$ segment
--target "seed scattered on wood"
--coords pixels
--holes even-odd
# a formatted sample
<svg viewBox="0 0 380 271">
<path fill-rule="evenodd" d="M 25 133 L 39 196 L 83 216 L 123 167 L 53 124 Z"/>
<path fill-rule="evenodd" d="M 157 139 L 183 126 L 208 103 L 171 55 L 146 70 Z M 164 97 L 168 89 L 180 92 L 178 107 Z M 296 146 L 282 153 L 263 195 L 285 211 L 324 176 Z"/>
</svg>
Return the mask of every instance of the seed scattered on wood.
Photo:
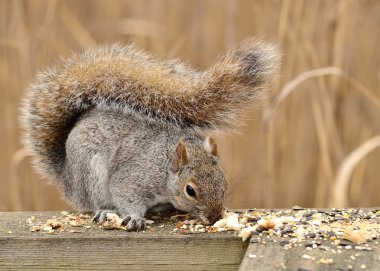
<svg viewBox="0 0 380 271">
<path fill-rule="evenodd" d="M 346 230 L 343 235 L 342 238 L 346 240 L 350 241 L 357 244 L 361 244 L 366 243 L 369 236 L 356 230 L 352 231 L 348 230 Z"/>
<path fill-rule="evenodd" d="M 330 265 L 333 264 L 333 259 L 331 258 L 323 258 L 319 260 L 319 263 L 322 264 Z"/>
</svg>

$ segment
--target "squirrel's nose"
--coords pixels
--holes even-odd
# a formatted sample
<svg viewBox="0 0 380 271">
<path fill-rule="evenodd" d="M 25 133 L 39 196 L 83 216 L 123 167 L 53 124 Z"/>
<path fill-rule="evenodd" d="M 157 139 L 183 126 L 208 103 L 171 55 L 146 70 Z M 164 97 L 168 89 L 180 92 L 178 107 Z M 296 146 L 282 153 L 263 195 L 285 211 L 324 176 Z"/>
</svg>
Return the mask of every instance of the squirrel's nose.
<svg viewBox="0 0 380 271">
<path fill-rule="evenodd" d="M 211 223 L 209 224 L 213 224 L 217 221 L 218 221 L 220 217 L 218 216 L 213 216 L 213 217 L 208 219 L 208 221 Z"/>
<path fill-rule="evenodd" d="M 210 214 L 207 218 L 210 223 L 213 224 L 220 219 L 221 219 L 222 215 L 222 213 L 221 212 L 218 212 Z"/>
</svg>

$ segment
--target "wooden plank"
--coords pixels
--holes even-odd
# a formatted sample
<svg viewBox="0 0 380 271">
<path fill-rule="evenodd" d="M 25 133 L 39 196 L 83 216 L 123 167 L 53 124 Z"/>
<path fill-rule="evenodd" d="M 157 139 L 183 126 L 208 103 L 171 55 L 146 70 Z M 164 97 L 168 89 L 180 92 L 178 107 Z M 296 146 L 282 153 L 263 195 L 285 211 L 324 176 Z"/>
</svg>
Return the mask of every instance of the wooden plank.
<svg viewBox="0 0 380 271">
<path fill-rule="evenodd" d="M 269 271 L 270 270 L 295 270 L 304 271 L 311 270 L 315 271 L 319 270 L 323 271 L 344 270 L 380 270 L 380 262 L 379 255 L 380 247 L 377 243 L 373 251 L 360 251 L 352 249 L 348 250 L 344 249 L 336 250 L 338 249 L 323 250 L 327 247 L 331 247 L 331 242 L 325 241 L 321 242 L 322 249 L 318 249 L 306 250 L 305 246 L 308 242 L 307 241 L 301 242 L 296 246 L 286 250 L 280 243 L 280 238 L 276 242 L 258 243 L 250 243 L 239 269 L 240 271 L 253 270 Z M 324 263 L 319 262 L 321 259 L 325 259 Z M 329 259 L 332 259 L 332 263 L 329 264 Z"/>
<path fill-rule="evenodd" d="M 108 231 L 101 229 L 95 224 L 89 229 L 67 226 L 64 231 L 56 231 L 51 234 L 44 232 L 30 232 L 31 226 L 25 221 L 32 216 L 36 217 L 35 223 L 60 215 L 60 213 L 49 212 L 43 213 L 21 212 L 17 213 L 0 213 L 0 270 L 39 270 L 43 269 L 52 270 L 103 270 L 118 270 L 122 269 L 135 270 L 237 270 L 247 246 L 235 233 L 205 233 L 184 235 L 171 233 L 176 224 L 169 221 L 153 224 L 151 228 L 143 232 L 129 232 L 117 230 Z M 79 233 L 71 233 L 69 229 L 78 229 Z"/>
<path fill-rule="evenodd" d="M 177 220 L 170 220 L 171 214 L 166 214 L 161 217 L 151 217 L 156 222 L 144 232 L 129 232 L 118 230 L 105 230 L 92 222 L 89 216 L 83 218 L 86 223 L 76 220 L 77 215 L 68 223 L 59 219 L 69 217 L 56 212 L 34 213 L 30 212 L 12 213 L 0 213 L 0 270 L 39 270 L 44 269 L 53 270 L 101 270 L 131 269 L 136 270 L 237 270 L 240 265 L 240 270 L 376 270 L 380 270 L 379 241 L 380 235 L 379 226 L 380 212 L 378 208 L 371 210 L 350 210 L 311 210 L 305 209 L 283 210 L 241 210 L 241 214 L 250 214 L 254 225 L 259 223 L 256 219 L 265 218 L 271 214 L 284 215 L 298 219 L 291 234 L 277 235 L 275 231 L 264 230 L 259 232 L 255 231 L 250 243 L 241 241 L 235 232 L 183 234 L 176 227 Z M 314 214 L 323 214 L 324 218 L 321 223 L 326 226 L 337 222 L 344 227 L 354 221 L 360 221 L 361 225 L 369 225 L 375 229 L 365 244 L 359 245 L 334 236 L 332 232 L 325 232 L 318 238 L 319 230 L 307 231 L 308 236 L 313 231 L 316 235 L 305 240 L 296 238 L 304 233 L 296 233 L 300 228 L 309 228 L 313 219 L 310 215 L 310 210 Z M 30 232 L 34 225 L 46 224 L 46 221 L 57 215 L 56 221 L 60 221 L 62 227 L 48 233 L 48 231 Z M 286 222 L 285 226 L 278 226 L 280 231 L 288 229 L 292 223 Z"/>
<path fill-rule="evenodd" d="M 315 270 L 380 270 L 380 246 L 379 242 L 380 236 L 380 208 L 358 209 L 305 209 L 297 206 L 290 210 L 256 210 L 261 214 L 270 214 L 281 213 L 278 217 L 285 215 L 296 220 L 286 223 L 272 232 L 272 234 L 265 230 L 262 232 L 254 231 L 239 270 L 294 270 L 302 271 Z"/>
</svg>

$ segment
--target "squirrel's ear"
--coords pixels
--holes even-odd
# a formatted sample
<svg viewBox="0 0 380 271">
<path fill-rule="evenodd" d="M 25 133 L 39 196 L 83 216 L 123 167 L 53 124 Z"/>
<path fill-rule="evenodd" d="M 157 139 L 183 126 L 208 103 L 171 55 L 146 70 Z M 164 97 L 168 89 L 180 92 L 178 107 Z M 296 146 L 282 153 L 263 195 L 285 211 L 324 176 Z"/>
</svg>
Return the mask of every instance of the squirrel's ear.
<svg viewBox="0 0 380 271">
<path fill-rule="evenodd" d="M 173 168 L 174 172 L 178 172 L 182 167 L 188 163 L 188 155 L 185 143 L 180 141 L 177 145 L 174 153 L 173 162 Z"/>
<path fill-rule="evenodd" d="M 204 148 L 211 154 L 215 156 L 219 155 L 218 154 L 217 149 L 217 145 L 215 139 L 211 137 L 206 137 L 204 143 Z"/>
</svg>

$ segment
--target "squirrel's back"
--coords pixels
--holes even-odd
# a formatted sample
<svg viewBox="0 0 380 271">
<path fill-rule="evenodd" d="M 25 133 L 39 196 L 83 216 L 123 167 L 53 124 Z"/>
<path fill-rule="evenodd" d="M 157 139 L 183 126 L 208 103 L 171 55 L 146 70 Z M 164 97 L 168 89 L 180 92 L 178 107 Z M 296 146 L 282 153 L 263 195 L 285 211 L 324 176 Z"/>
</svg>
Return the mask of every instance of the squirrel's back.
<svg viewBox="0 0 380 271">
<path fill-rule="evenodd" d="M 158 121 L 170 122 L 176 125 L 202 131 L 223 130 L 230 130 L 240 123 L 245 108 L 250 105 L 259 103 L 266 94 L 263 90 L 269 86 L 275 76 L 278 65 L 278 55 L 276 49 L 269 45 L 253 41 L 247 41 L 232 49 L 213 66 L 204 72 L 195 72 L 177 61 L 162 61 L 138 50 L 133 45 L 127 46 L 115 45 L 94 50 L 89 50 L 66 60 L 61 60 L 57 66 L 39 74 L 35 82 L 28 88 L 22 111 L 22 125 L 25 129 L 24 142 L 33 155 L 35 164 L 42 172 L 50 176 L 59 177 L 64 166 L 66 154 L 65 143 L 74 124 L 83 113 L 96 106 L 101 107 L 130 110 Z"/>
</svg>

